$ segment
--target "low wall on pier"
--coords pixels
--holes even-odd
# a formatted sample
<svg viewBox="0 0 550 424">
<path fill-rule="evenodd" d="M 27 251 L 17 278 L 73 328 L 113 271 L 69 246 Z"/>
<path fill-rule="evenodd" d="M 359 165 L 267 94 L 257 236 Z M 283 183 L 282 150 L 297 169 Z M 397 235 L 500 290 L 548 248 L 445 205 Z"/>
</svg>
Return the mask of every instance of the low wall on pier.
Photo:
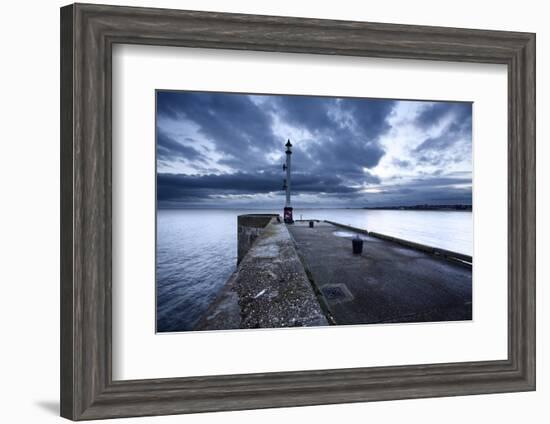
<svg viewBox="0 0 550 424">
<path fill-rule="evenodd" d="M 270 328 L 329 325 L 327 320 L 296 251 L 288 230 L 277 215 L 245 215 L 238 217 L 239 251 L 239 265 L 197 326 L 196 330 L 216 330 L 246 328 Z"/>
<path fill-rule="evenodd" d="M 238 253 L 237 264 L 239 264 L 253 245 L 255 241 L 263 232 L 270 222 L 278 220 L 280 223 L 280 217 L 276 214 L 249 214 L 238 216 L 237 220 L 238 236 Z"/>
</svg>

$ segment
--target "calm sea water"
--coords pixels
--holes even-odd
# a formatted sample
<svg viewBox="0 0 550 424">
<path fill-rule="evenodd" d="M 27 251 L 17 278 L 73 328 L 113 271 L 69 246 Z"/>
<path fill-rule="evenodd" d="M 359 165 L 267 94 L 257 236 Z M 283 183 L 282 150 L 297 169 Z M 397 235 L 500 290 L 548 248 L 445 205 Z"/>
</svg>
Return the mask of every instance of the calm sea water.
<svg viewBox="0 0 550 424">
<path fill-rule="evenodd" d="M 179 331 L 192 330 L 235 268 L 237 257 L 237 216 L 246 213 L 278 213 L 282 211 L 256 210 L 214 210 L 181 209 L 177 210 L 158 210 L 157 215 L 157 331 Z M 472 212 L 339 209 L 294 209 L 294 219 L 325 219 L 366 229 L 412 241 L 472 255 L 473 246 Z"/>
</svg>

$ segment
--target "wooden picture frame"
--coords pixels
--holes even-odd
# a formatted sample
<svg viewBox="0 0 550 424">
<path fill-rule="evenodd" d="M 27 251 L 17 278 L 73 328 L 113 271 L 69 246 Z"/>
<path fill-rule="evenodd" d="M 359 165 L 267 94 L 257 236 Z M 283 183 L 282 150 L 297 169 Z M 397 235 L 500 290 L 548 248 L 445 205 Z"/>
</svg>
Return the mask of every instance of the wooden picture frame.
<svg viewBox="0 0 550 424">
<path fill-rule="evenodd" d="M 204 12 L 75 4 L 61 8 L 61 381 L 61 416 L 76 420 L 310 405 L 535 390 L 535 35 L 530 33 L 493 31 Z M 112 281 L 111 148 L 111 51 L 116 43 L 286 52 L 505 64 L 508 70 L 508 360 L 215 376 L 119 381 L 112 381 L 111 285 Z"/>
</svg>

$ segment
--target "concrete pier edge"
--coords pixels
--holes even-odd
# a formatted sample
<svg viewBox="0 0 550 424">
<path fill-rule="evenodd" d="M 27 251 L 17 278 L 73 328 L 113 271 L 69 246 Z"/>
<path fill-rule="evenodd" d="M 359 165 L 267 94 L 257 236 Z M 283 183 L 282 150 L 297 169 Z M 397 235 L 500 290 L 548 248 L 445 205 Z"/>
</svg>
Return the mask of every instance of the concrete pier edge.
<svg viewBox="0 0 550 424">
<path fill-rule="evenodd" d="M 278 215 L 261 215 L 243 215 L 238 217 L 238 229 L 239 259 L 237 267 L 197 325 L 196 330 L 217 330 L 247 328 L 275 328 L 328 326 L 329 321 L 320 303 L 319 298 L 307 275 L 304 267 L 296 251 L 294 243 L 287 228 Z"/>
</svg>

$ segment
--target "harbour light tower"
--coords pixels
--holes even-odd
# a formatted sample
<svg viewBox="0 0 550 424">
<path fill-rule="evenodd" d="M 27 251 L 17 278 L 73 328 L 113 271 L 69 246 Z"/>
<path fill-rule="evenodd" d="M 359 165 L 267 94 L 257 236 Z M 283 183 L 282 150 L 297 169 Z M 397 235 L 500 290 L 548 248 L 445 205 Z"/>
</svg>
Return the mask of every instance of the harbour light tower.
<svg viewBox="0 0 550 424">
<path fill-rule="evenodd" d="M 292 153 L 290 140 L 289 139 L 285 145 L 286 149 L 285 153 L 286 155 L 286 162 L 283 166 L 283 170 L 287 171 L 286 172 L 286 177 L 283 188 L 286 192 L 286 198 L 284 210 L 284 222 L 288 224 L 293 224 L 293 209 L 291 205 L 291 197 L 290 193 L 291 187 L 291 157 Z"/>
</svg>

